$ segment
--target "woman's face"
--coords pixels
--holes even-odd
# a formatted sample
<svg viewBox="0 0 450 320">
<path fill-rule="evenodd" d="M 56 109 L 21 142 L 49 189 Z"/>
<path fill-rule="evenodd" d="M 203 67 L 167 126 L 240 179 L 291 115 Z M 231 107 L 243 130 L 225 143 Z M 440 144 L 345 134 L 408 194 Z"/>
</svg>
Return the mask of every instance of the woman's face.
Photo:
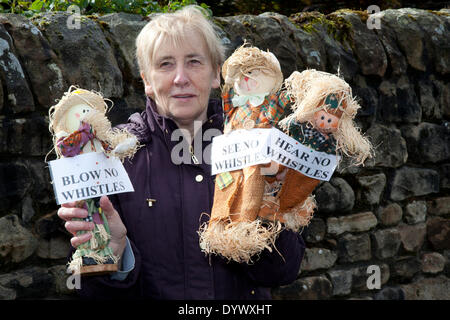
<svg viewBox="0 0 450 320">
<path fill-rule="evenodd" d="M 156 52 L 147 72 L 148 79 L 145 79 L 144 73 L 141 73 L 145 84 L 146 94 L 153 98 L 156 102 L 159 114 L 170 117 L 179 124 L 187 125 L 191 123 L 195 120 L 205 120 L 211 88 L 218 88 L 220 84 L 219 67 L 215 70 L 212 66 L 210 56 L 208 52 L 206 44 L 201 36 L 194 32 L 187 32 L 185 40 L 177 45 L 168 39 L 163 40 Z"/>
</svg>

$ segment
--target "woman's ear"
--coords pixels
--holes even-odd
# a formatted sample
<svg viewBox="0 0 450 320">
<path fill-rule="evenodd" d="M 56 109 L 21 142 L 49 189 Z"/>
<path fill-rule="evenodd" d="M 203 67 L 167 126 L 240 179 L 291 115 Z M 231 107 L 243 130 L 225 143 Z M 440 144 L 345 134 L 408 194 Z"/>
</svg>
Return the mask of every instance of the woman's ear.
<svg viewBox="0 0 450 320">
<path fill-rule="evenodd" d="M 216 71 L 215 76 L 212 81 L 212 88 L 216 89 L 219 88 L 220 88 L 220 66 L 218 66 Z"/>
<path fill-rule="evenodd" d="M 153 95 L 153 91 L 152 87 L 148 81 L 146 80 L 145 75 L 143 71 L 142 72 L 141 70 L 140 75 L 144 83 L 145 88 L 145 92 L 146 96 L 152 97 L 151 96 Z"/>
</svg>

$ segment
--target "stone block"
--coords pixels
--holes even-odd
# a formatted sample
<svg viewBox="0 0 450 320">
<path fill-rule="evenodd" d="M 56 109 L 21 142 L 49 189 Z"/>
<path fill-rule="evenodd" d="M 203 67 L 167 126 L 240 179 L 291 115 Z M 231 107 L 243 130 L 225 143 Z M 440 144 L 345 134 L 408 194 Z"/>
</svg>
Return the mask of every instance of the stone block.
<svg viewBox="0 0 450 320">
<path fill-rule="evenodd" d="M 327 219 L 327 232 L 332 235 L 339 235 L 345 232 L 360 232 L 369 230 L 377 225 L 377 219 L 372 212 L 364 212 L 362 213 L 354 214 L 346 216 L 338 217 L 332 217 Z"/>
<path fill-rule="evenodd" d="M 436 163 L 450 159 L 450 131 L 444 125 L 424 122 L 423 122 L 416 126 L 408 125 L 401 128 L 402 135 L 405 139 L 408 150 L 408 155 L 410 160 L 417 163 Z"/>
<path fill-rule="evenodd" d="M 53 12 L 49 13 L 45 13 L 35 18 L 34 21 L 42 33 L 46 38 L 52 50 L 58 55 L 63 78 L 70 84 L 76 84 L 85 89 L 101 92 L 106 98 L 117 97 L 123 96 L 123 82 L 122 73 L 118 66 L 114 53 L 103 32 L 99 25 L 94 21 L 85 16 L 81 16 L 80 21 L 80 28 L 75 28 L 71 29 L 67 28 L 67 21 L 70 15 L 68 12 Z"/>
<path fill-rule="evenodd" d="M 46 268 L 36 267 L 26 267 L 26 268 L 14 271 L 10 273 L 0 275 L 0 287 L 4 287 L 15 291 L 16 299 L 24 299 L 29 298 L 33 299 L 44 298 L 51 292 L 54 286 L 54 279 L 48 272 Z"/>
<path fill-rule="evenodd" d="M 427 201 L 427 213 L 433 215 L 443 216 L 448 215 L 450 214 L 450 197 L 442 197 Z"/>
<path fill-rule="evenodd" d="M 337 253 L 327 249 L 321 248 L 306 248 L 304 257 L 300 268 L 301 272 L 306 271 L 311 271 L 319 269 L 327 269 L 333 266 L 337 259 Z"/>
<path fill-rule="evenodd" d="M 319 242 L 323 240 L 326 233 L 326 225 L 323 219 L 314 217 L 315 218 L 311 219 L 309 225 L 304 229 L 303 236 L 305 240 L 306 241 L 310 243 L 315 243 Z"/>
<path fill-rule="evenodd" d="M 427 238 L 430 242 L 435 250 L 445 250 L 450 249 L 450 220 L 439 217 L 432 217 L 427 220 L 426 227 Z"/>
<path fill-rule="evenodd" d="M 361 176 L 356 178 L 360 187 L 357 192 L 357 201 L 360 202 L 366 203 L 370 205 L 375 205 L 379 203 L 381 199 L 386 183 L 386 176 L 382 173 L 374 175 L 368 176 Z"/>
<path fill-rule="evenodd" d="M 8 215 L 0 218 L 0 266 L 12 263 L 20 263 L 32 255 L 35 251 L 37 247 L 37 240 L 29 230 L 21 226 L 19 219 L 16 215 Z"/>
<path fill-rule="evenodd" d="M 426 223 L 420 223 L 415 225 L 410 225 L 402 224 L 397 227 L 400 234 L 401 240 L 402 245 L 404 250 L 408 252 L 417 252 L 422 246 L 425 240 L 426 232 Z"/>
<path fill-rule="evenodd" d="M 414 224 L 425 221 L 427 212 L 427 206 L 425 201 L 411 201 L 413 202 L 407 204 L 405 208 L 405 214 L 404 216 L 406 221 L 410 224 Z"/>
<path fill-rule="evenodd" d="M 384 207 L 380 207 L 377 211 L 377 215 L 380 222 L 383 226 L 392 226 L 396 225 L 402 220 L 403 212 L 401 206 L 396 203 L 392 203 Z"/>
<path fill-rule="evenodd" d="M 405 256 L 403 257 L 399 257 L 395 262 L 393 265 L 392 270 L 393 275 L 403 280 L 406 279 L 410 279 L 414 277 L 417 273 L 421 271 L 421 264 L 417 257 L 413 256 Z"/>
<path fill-rule="evenodd" d="M 429 253 L 424 253 L 421 258 L 422 270 L 424 273 L 435 274 L 440 272 L 444 270 L 446 259 L 443 255 L 437 252 L 431 252 Z"/>
<path fill-rule="evenodd" d="M 371 259 L 371 245 L 370 238 L 369 234 L 366 233 L 358 235 L 347 234 L 340 238 L 338 242 L 339 262 L 344 263 L 349 263 L 359 261 L 366 261 Z"/>
<path fill-rule="evenodd" d="M 332 294 L 332 286 L 330 281 L 324 276 L 314 276 L 312 277 L 307 277 L 298 279 L 289 285 L 276 288 L 272 291 L 272 295 L 273 299 L 280 300 L 316 300 L 329 299 Z"/>
<path fill-rule="evenodd" d="M 327 214 L 330 213 L 343 212 L 347 212 L 351 211 L 354 205 L 355 199 L 355 195 L 352 189 L 348 183 L 343 179 L 338 177 L 334 177 L 329 182 L 325 182 L 316 189 L 315 193 L 315 197 L 317 204 L 319 212 Z"/>
<path fill-rule="evenodd" d="M 372 166 L 391 167 L 398 167 L 406 163 L 408 156 L 406 143 L 401 134 L 400 130 L 375 123 L 367 131 L 367 136 L 370 137 L 372 143 L 375 149 L 375 155 L 374 159 L 367 162 Z"/>
<path fill-rule="evenodd" d="M 433 278 L 424 278 L 409 284 L 399 286 L 405 291 L 405 300 L 450 300 L 450 279 L 445 276 L 441 275 Z"/>
<path fill-rule="evenodd" d="M 395 201 L 400 201 L 415 196 L 421 196 L 439 192 L 439 174 L 434 170 L 428 169 L 407 167 L 405 166 L 396 170 L 392 179 L 392 183 L 390 195 L 390 198 Z"/>
<path fill-rule="evenodd" d="M 326 273 L 329 277 L 331 281 L 333 288 L 333 293 L 332 291 L 333 296 L 338 296 L 347 295 L 351 293 L 352 287 L 353 269 L 350 269 L 346 270 L 331 270 Z"/>
<path fill-rule="evenodd" d="M 382 259 L 389 258 L 395 256 L 397 253 L 401 243 L 401 239 L 400 232 L 395 228 L 390 229 L 384 229 L 376 231 L 372 233 L 372 241 L 374 248 L 374 253 L 377 258 Z"/>
</svg>

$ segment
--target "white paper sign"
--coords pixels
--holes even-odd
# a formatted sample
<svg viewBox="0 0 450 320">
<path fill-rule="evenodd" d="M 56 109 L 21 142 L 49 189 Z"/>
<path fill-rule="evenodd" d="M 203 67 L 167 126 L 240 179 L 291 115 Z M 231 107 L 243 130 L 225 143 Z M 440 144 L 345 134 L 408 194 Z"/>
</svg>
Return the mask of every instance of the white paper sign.
<svg viewBox="0 0 450 320">
<path fill-rule="evenodd" d="M 267 156 L 273 160 L 285 166 L 293 169 L 307 176 L 318 180 L 329 181 L 336 167 L 339 160 L 337 156 L 317 151 L 309 147 L 304 145 L 276 128 L 272 128 L 270 144 L 267 147 Z"/>
<path fill-rule="evenodd" d="M 270 129 L 253 129 L 249 130 L 239 129 L 226 134 L 214 137 L 212 142 L 211 151 L 211 155 L 212 175 L 228 171 L 232 171 L 244 168 L 245 167 L 258 164 L 269 163 L 270 159 L 265 157 L 268 141 L 270 141 Z"/>
<path fill-rule="evenodd" d="M 318 152 L 302 144 L 276 128 L 266 129 L 236 130 L 227 135 L 218 136 L 214 138 L 211 149 L 212 153 L 211 160 L 213 175 L 219 173 L 241 169 L 248 166 L 259 164 L 268 163 L 272 160 L 287 167 L 294 169 L 305 175 L 315 179 L 329 181 L 339 161 L 339 157 L 322 152 Z"/>
<path fill-rule="evenodd" d="M 112 157 L 107 157 L 103 152 L 91 152 L 72 157 L 63 158 L 58 160 L 49 161 L 49 166 L 56 199 L 58 205 L 69 202 L 98 197 L 105 195 L 127 192 L 133 192 L 134 189 L 124 167 L 118 158 Z"/>
</svg>

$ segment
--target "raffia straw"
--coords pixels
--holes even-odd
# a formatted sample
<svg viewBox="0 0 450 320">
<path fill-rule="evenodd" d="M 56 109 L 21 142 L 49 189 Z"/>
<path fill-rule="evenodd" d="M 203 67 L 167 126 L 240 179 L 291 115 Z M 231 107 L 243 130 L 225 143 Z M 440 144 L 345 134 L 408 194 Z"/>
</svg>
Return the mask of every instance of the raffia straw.
<svg viewBox="0 0 450 320">
<path fill-rule="evenodd" d="M 199 231 L 200 241 L 200 247 L 205 254 L 217 254 L 229 260 L 235 261 L 239 263 L 252 263 L 252 257 L 259 254 L 265 249 L 271 252 L 278 234 L 282 231 L 281 224 L 277 221 L 272 223 L 268 222 L 264 227 L 260 218 L 250 222 L 241 221 L 231 222 L 222 220 L 213 222 L 209 224 L 205 223 L 201 226 Z"/>
<path fill-rule="evenodd" d="M 295 207 L 290 211 L 283 214 L 283 218 L 286 222 L 284 224 L 286 228 L 295 232 L 299 231 L 301 227 L 307 226 L 312 218 L 314 213 L 314 209 L 316 208 L 316 202 L 314 196 L 311 195 L 302 203 Z"/>
</svg>

